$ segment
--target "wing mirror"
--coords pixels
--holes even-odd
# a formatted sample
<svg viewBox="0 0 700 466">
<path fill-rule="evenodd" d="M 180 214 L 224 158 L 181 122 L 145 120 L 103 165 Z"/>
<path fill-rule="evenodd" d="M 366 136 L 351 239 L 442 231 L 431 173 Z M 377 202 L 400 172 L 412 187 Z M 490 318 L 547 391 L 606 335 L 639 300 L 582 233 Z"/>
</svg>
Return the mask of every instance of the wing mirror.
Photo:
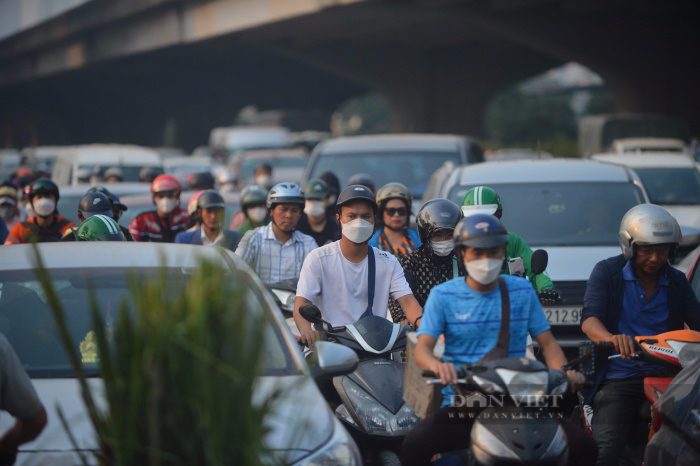
<svg viewBox="0 0 700 466">
<path fill-rule="evenodd" d="M 534 251 L 531 258 L 531 270 L 533 275 L 538 275 L 542 273 L 546 270 L 548 263 L 548 254 L 545 250 L 539 249 Z"/>
<path fill-rule="evenodd" d="M 317 341 L 314 345 L 311 353 L 307 359 L 313 375 L 315 379 L 322 376 L 338 376 L 352 373 L 357 367 L 359 363 L 359 359 L 356 353 L 351 349 L 345 346 L 335 343 L 324 341 Z"/>
<path fill-rule="evenodd" d="M 320 309 L 315 305 L 311 303 L 308 303 L 303 305 L 299 308 L 299 312 L 304 319 L 311 323 L 321 325 L 324 323 Z"/>
</svg>

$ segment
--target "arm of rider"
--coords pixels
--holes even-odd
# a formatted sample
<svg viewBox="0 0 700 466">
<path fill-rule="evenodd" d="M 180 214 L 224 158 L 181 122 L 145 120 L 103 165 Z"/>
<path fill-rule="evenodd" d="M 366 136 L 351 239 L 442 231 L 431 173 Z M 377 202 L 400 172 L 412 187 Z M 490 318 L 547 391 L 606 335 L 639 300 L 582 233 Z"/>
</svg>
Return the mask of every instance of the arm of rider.
<svg viewBox="0 0 700 466">
<path fill-rule="evenodd" d="M 306 320 L 299 312 L 300 307 L 312 302 L 298 295 L 295 300 L 295 304 L 293 313 L 293 317 L 301 336 L 301 340 L 308 348 L 312 348 L 314 343 L 318 338 L 318 332 L 314 331 L 311 323 Z"/>
<path fill-rule="evenodd" d="M 418 335 L 418 341 L 415 350 L 415 361 L 418 366 L 424 369 L 434 372 L 444 385 L 452 384 L 456 384 L 457 380 L 457 373 L 454 365 L 450 363 L 446 363 L 441 361 L 435 357 L 433 352 L 437 339 L 429 335 Z"/>
<path fill-rule="evenodd" d="M 630 336 L 625 334 L 613 335 L 597 317 L 589 317 L 583 321 L 581 328 L 589 339 L 595 343 L 605 341 L 613 343 L 616 351 L 620 354 L 623 359 L 630 359 L 634 351 L 634 339 Z"/>
<path fill-rule="evenodd" d="M 420 321 L 416 322 L 423 314 L 423 310 L 422 308 L 415 298 L 413 294 L 409 294 L 401 297 L 396 300 L 400 306 L 405 315 L 408 322 L 415 327 L 419 325 Z"/>
<path fill-rule="evenodd" d="M 561 348 L 554 338 L 550 330 L 547 330 L 533 337 L 542 349 L 545 360 L 548 367 L 554 369 L 560 369 L 568 362 Z M 581 389 L 585 381 L 585 377 L 577 371 L 570 370 L 565 372 L 569 380 L 571 391 L 575 392 Z"/>
<path fill-rule="evenodd" d="M 42 406 L 39 410 L 32 415 L 21 419 L 17 419 L 13 427 L 4 434 L 0 441 L 0 456 L 11 455 L 15 455 L 19 446 L 36 438 L 41 433 L 47 422 L 47 415 L 45 410 Z"/>
</svg>

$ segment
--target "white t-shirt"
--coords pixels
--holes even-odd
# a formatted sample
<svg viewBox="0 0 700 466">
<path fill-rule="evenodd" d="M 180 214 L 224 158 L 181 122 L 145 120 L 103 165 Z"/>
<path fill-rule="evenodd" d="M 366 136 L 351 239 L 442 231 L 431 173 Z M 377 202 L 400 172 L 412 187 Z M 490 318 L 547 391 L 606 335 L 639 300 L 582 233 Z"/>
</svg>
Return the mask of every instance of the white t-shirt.
<svg viewBox="0 0 700 466">
<path fill-rule="evenodd" d="M 298 282 L 296 295 L 304 297 L 318 306 L 321 310 L 324 319 L 334 326 L 346 325 L 356 322 L 367 309 L 368 299 L 368 260 L 367 256 L 361 263 L 352 263 L 345 258 L 341 252 L 339 240 L 311 251 L 305 259 Z M 373 247 L 376 271 L 375 278 L 375 290 L 372 314 L 388 318 L 388 299 L 390 295 L 395 300 L 412 292 L 405 279 L 403 269 L 393 255 Z"/>
</svg>

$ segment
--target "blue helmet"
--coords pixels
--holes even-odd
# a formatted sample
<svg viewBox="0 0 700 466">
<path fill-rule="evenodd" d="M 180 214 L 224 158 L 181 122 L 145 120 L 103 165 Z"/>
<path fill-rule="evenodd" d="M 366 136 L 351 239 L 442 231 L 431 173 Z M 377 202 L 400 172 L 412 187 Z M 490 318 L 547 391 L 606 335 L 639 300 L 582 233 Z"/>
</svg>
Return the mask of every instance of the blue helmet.
<svg viewBox="0 0 700 466">
<path fill-rule="evenodd" d="M 466 247 L 487 248 L 492 248 L 507 244 L 509 239 L 507 231 L 498 218 L 492 215 L 486 214 L 474 214 L 463 219 L 458 223 L 454 231 L 454 246 L 455 250 Z"/>
</svg>

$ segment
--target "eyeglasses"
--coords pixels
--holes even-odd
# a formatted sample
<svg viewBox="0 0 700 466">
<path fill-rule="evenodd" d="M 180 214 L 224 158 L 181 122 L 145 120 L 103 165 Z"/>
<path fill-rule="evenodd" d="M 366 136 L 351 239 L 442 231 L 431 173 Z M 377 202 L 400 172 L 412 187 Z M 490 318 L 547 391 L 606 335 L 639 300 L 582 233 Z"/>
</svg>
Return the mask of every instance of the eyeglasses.
<svg viewBox="0 0 700 466">
<path fill-rule="evenodd" d="M 403 207 L 399 207 L 401 208 L 386 208 L 385 211 L 390 217 L 395 215 L 398 214 L 399 216 L 403 216 L 407 215 L 407 208 Z"/>
</svg>

